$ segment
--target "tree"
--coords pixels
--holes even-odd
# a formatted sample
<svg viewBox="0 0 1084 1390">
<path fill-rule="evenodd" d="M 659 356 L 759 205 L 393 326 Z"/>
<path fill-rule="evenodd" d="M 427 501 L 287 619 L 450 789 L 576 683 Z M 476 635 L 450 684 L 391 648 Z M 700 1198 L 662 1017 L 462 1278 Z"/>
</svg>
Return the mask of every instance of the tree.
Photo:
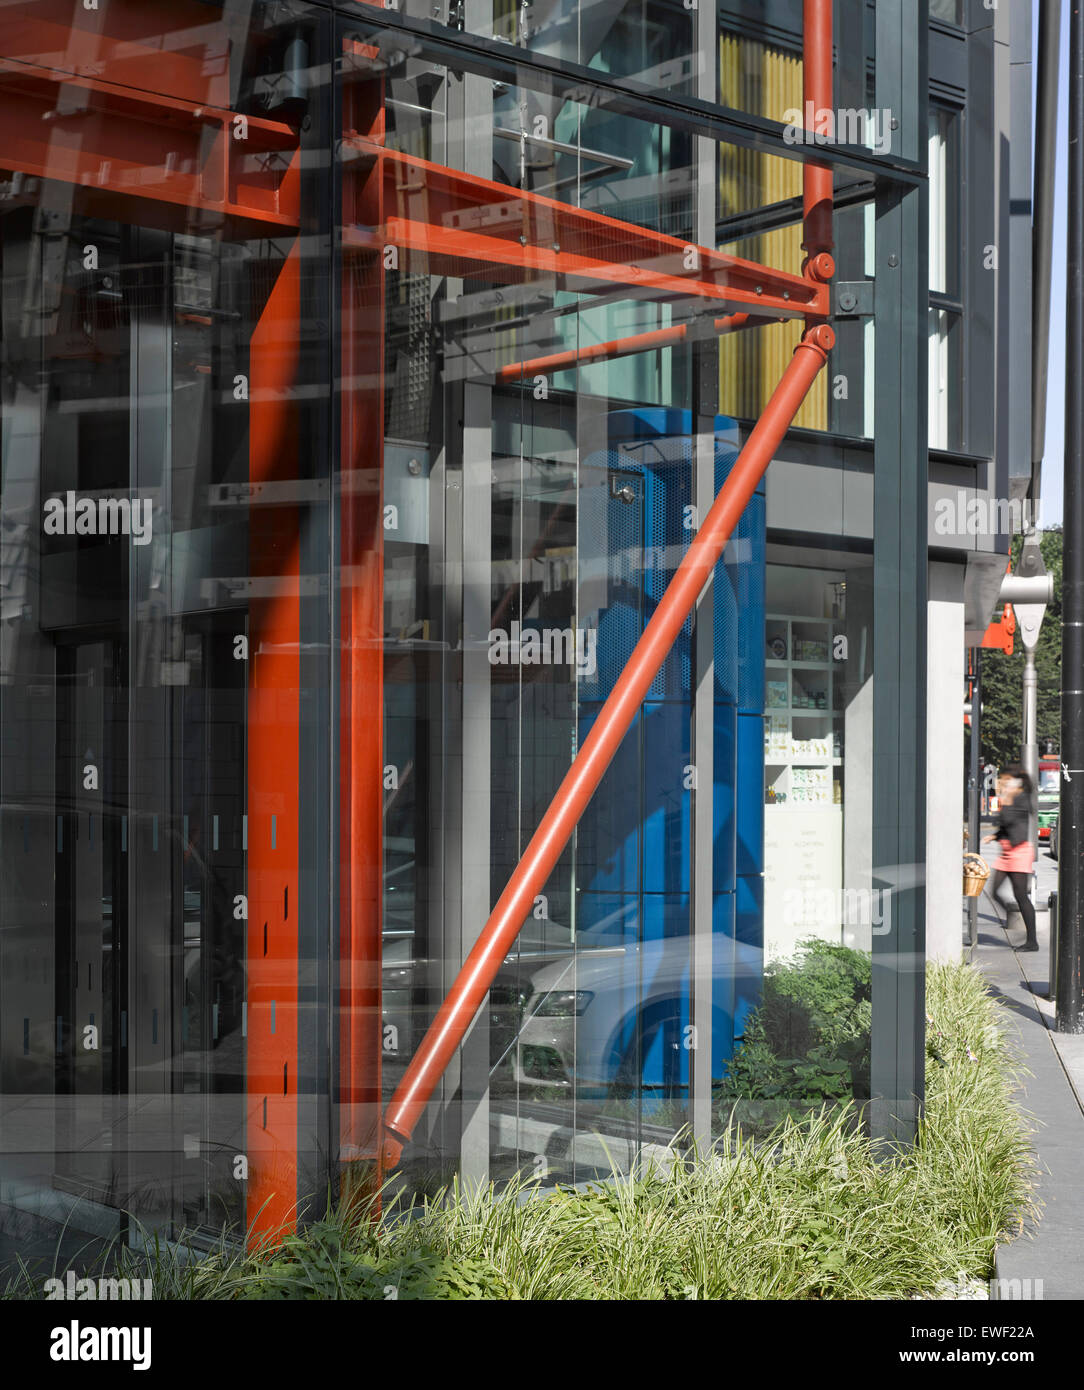
<svg viewBox="0 0 1084 1390">
<path fill-rule="evenodd" d="M 982 710 L 981 733 L 984 759 L 1002 767 L 1019 760 L 1021 751 L 1024 651 L 1018 630 L 1012 656 L 990 649 L 982 650 Z M 1040 547 L 1044 563 L 1055 579 L 1053 601 L 1046 609 L 1036 649 L 1037 695 L 1037 733 L 1040 749 L 1047 738 L 1060 742 L 1062 533 L 1059 528 L 1041 532 Z M 1018 535 L 1012 545 L 1012 563 L 1015 570 L 1022 540 Z"/>
</svg>

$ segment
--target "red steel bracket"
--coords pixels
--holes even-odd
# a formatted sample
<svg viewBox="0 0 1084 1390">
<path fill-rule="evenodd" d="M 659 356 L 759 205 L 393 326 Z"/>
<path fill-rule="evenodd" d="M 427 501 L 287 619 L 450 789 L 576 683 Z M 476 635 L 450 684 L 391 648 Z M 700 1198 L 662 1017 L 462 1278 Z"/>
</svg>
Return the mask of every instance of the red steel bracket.
<svg viewBox="0 0 1084 1390">
<path fill-rule="evenodd" d="M 0 58 L 0 171 L 70 184 L 77 190 L 73 206 L 80 213 L 178 232 L 224 229 L 239 237 L 255 237 L 297 230 L 299 217 L 299 163 L 297 135 L 288 125 L 144 91 L 34 63 Z"/>
<path fill-rule="evenodd" d="M 990 623 L 982 639 L 981 647 L 1000 650 L 1008 655 L 1012 655 L 1016 628 L 1016 621 L 1011 604 L 1005 604 L 1000 620 Z"/>
</svg>

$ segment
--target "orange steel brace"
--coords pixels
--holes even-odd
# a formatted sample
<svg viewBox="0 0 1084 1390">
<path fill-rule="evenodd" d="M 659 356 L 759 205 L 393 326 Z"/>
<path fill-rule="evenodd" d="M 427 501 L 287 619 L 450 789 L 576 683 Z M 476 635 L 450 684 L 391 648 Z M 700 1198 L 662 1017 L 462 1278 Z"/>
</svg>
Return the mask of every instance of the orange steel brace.
<svg viewBox="0 0 1084 1390">
<path fill-rule="evenodd" d="M 682 561 L 546 813 L 395 1092 L 385 1116 L 384 1162 L 394 1167 L 445 1070 L 468 1029 L 535 900 L 557 862 L 704 586 L 708 581 L 736 525 L 835 341 L 831 327 L 823 324 L 807 330 L 770 401 Z"/>
<path fill-rule="evenodd" d="M 596 720 L 394 1094 L 384 1118 L 383 1163 L 395 1167 L 443 1073 L 463 1039 L 534 902 L 556 864 L 695 603 L 708 582 L 742 514 L 834 344 L 834 333 L 827 324 L 809 321 L 826 310 L 825 286 L 834 271 L 831 222 L 833 189 L 831 168 L 809 164 L 804 167 L 805 281 L 817 290 L 816 302 L 808 305 L 807 327 L 791 361 Z M 832 0 L 804 0 L 804 86 L 807 120 L 832 102 Z M 719 294 L 718 287 L 700 284 L 685 290 Z"/>
<path fill-rule="evenodd" d="M 688 337 L 689 325 L 685 323 L 626 336 L 619 339 L 576 347 L 521 362 L 508 364 L 498 369 L 496 379 L 501 382 L 511 381 L 540 372 L 558 371 L 587 363 L 609 360 L 621 356 L 678 345 Z M 744 313 L 738 313 L 712 319 L 712 331 L 720 336 L 743 329 L 758 327 L 776 320 Z"/>
<path fill-rule="evenodd" d="M 538 274 L 563 277 L 568 285 L 592 294 L 624 285 L 630 298 L 685 302 L 691 297 L 715 300 L 760 317 L 828 317 L 829 301 L 820 277 L 787 273 L 704 246 L 696 246 L 698 270 L 685 269 L 689 243 L 678 238 L 447 167 L 389 148 L 356 133 L 343 135 L 343 150 L 355 170 L 366 172 L 379 160 L 383 169 L 385 222 L 382 227 L 345 223 L 342 234 L 344 251 L 382 251 L 386 242 L 422 257 L 428 273 L 512 284 Z"/>
</svg>

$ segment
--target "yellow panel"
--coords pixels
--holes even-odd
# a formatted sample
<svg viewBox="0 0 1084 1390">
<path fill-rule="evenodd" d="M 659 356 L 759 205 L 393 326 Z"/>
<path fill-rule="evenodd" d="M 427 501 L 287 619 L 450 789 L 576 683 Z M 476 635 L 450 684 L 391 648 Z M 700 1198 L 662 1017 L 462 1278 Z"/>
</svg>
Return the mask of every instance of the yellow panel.
<svg viewBox="0 0 1084 1390">
<path fill-rule="evenodd" d="M 787 109 L 802 107 L 802 64 L 798 55 L 774 50 L 759 42 L 724 33 L 720 40 L 720 103 L 778 121 Z M 720 408 L 723 413 L 754 419 L 762 413 L 798 342 L 802 328 L 801 321 L 790 321 L 724 336 L 720 341 Z M 752 150 L 721 146 L 719 161 L 719 214 L 724 217 L 802 195 L 802 171 L 798 162 Z M 803 259 L 801 222 L 736 242 L 719 248 L 772 267 L 798 273 Z M 827 428 L 828 378 L 822 374 L 796 417 L 794 424 L 815 430 Z"/>
</svg>

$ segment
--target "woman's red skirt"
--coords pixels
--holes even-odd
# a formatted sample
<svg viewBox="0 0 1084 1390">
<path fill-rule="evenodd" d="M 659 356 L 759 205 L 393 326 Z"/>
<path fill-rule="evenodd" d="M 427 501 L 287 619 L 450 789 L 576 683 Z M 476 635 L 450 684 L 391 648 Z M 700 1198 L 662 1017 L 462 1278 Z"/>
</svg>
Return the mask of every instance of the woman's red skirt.
<svg viewBox="0 0 1084 1390">
<path fill-rule="evenodd" d="M 998 842 L 1001 847 L 1001 854 L 992 866 L 995 870 L 1007 873 L 1030 873 L 1033 867 L 1034 857 L 1033 846 L 1029 838 L 1012 847 L 1007 839 L 1003 839 Z"/>
</svg>

